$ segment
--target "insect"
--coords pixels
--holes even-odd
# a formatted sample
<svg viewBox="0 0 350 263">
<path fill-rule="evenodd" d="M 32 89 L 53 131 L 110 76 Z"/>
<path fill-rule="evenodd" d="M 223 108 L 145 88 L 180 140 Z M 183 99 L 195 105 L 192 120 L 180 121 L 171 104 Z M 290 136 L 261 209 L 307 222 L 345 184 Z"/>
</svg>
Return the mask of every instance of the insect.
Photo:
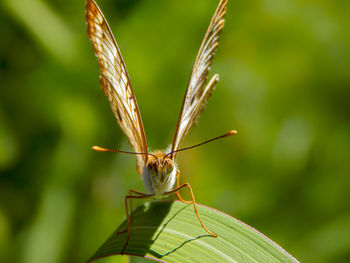
<svg viewBox="0 0 350 263">
<path fill-rule="evenodd" d="M 125 199 L 125 203 L 127 223 L 127 228 L 119 233 L 127 232 L 127 240 L 122 250 L 123 254 L 130 239 L 130 226 L 133 220 L 132 207 L 132 199 L 157 198 L 162 198 L 175 193 L 180 201 L 186 203 L 193 204 L 195 212 L 201 225 L 210 236 L 217 237 L 204 224 L 197 210 L 194 194 L 189 183 L 179 184 L 180 172 L 175 161 L 178 152 L 199 146 L 214 140 L 234 135 L 238 132 L 233 130 L 223 135 L 190 147 L 178 149 L 183 138 L 199 116 L 219 79 L 217 73 L 206 84 L 212 61 L 216 50 L 219 44 L 219 36 L 224 26 L 227 0 L 221 0 L 212 18 L 196 58 L 189 82 L 186 91 L 176 126 L 175 133 L 170 151 L 161 151 L 149 152 L 140 112 L 121 53 L 105 18 L 102 12 L 94 0 L 87 0 L 86 9 L 87 32 L 98 60 L 100 71 L 100 84 L 110 103 L 115 116 L 121 128 L 128 138 L 134 152 L 121 151 L 94 146 L 93 151 L 112 151 L 136 155 L 137 169 L 138 173 L 142 176 L 147 194 L 131 189 Z M 191 201 L 187 201 L 182 198 L 179 191 L 186 188 L 190 191 Z"/>
</svg>

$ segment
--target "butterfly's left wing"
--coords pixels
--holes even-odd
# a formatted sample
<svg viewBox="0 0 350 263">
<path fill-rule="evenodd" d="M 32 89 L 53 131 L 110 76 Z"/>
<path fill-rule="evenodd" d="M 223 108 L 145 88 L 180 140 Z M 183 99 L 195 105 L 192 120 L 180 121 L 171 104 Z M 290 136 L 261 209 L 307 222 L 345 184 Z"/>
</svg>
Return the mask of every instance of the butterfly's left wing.
<svg viewBox="0 0 350 263">
<path fill-rule="evenodd" d="M 171 152 L 173 152 L 177 150 L 184 136 L 193 125 L 201 112 L 205 108 L 206 103 L 219 79 L 216 73 L 205 87 L 210 68 L 216 49 L 219 44 L 219 36 L 224 26 L 225 20 L 223 18 L 226 12 L 226 7 L 228 0 L 221 0 L 213 16 L 206 33 L 196 58 L 189 82 L 186 91 L 180 113 L 178 119 Z M 172 153 L 170 157 L 175 158 L 176 153 Z"/>
<path fill-rule="evenodd" d="M 144 153 L 148 153 L 146 139 L 143 124 L 137 103 L 122 56 L 116 42 L 107 22 L 97 4 L 92 0 L 87 0 L 86 7 L 86 17 L 88 36 L 91 42 L 99 63 L 100 69 L 100 83 L 103 90 L 111 105 L 111 107 L 118 122 L 123 131 L 127 136 L 132 147 L 135 152 Z M 140 174 L 148 155 L 136 155 L 137 161 L 137 169 Z"/>
</svg>

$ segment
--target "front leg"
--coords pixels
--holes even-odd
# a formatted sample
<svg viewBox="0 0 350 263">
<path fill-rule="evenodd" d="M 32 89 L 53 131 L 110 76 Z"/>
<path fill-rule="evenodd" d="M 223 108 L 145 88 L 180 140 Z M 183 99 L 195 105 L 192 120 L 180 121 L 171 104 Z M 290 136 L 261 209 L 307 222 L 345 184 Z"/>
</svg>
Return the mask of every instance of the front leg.
<svg viewBox="0 0 350 263">
<path fill-rule="evenodd" d="M 204 224 L 198 212 L 196 204 L 194 195 L 191 187 L 189 183 L 184 183 L 186 184 L 181 185 L 170 191 L 164 193 L 164 195 L 168 195 L 174 193 L 178 193 L 178 191 L 186 187 L 188 188 L 192 198 L 192 201 L 189 202 L 194 205 L 194 209 L 197 216 L 199 220 L 201 225 L 208 234 L 214 237 L 217 237 L 217 234 L 213 233 L 207 229 L 207 228 Z"/>
<path fill-rule="evenodd" d="M 179 200 L 184 203 L 188 204 L 192 204 L 192 201 L 187 201 L 182 198 L 179 191 L 177 191 L 176 194 Z M 178 169 L 176 173 L 177 181 L 176 187 L 178 188 L 180 186 L 179 182 L 180 184 L 180 172 Z"/>
<path fill-rule="evenodd" d="M 123 230 L 117 232 L 116 234 L 119 235 L 119 234 L 127 232 L 127 238 L 125 243 L 122 249 L 121 254 L 123 254 L 128 244 L 130 237 L 130 228 L 133 218 L 132 203 L 132 199 L 141 199 L 150 198 L 154 196 L 154 194 L 146 194 L 141 192 L 135 191 L 137 190 L 130 189 L 129 192 L 129 196 L 128 194 L 125 198 L 125 207 L 127 222 L 127 227 Z M 129 199 L 130 207 L 130 217 L 129 214 L 128 201 Z M 138 196 L 131 195 L 134 193 L 140 195 Z"/>
<path fill-rule="evenodd" d="M 127 220 L 128 221 L 128 225 L 129 227 L 129 223 L 131 224 L 133 220 L 133 216 L 132 201 L 133 193 L 137 194 L 141 196 L 147 196 L 147 194 L 145 193 L 140 192 L 133 189 L 129 189 L 129 195 L 125 197 L 125 208 Z M 117 234 L 123 233 L 127 231 L 128 227 L 125 228 L 126 229 L 117 232 Z M 127 200 L 129 199 L 130 215 L 129 217 L 129 209 L 127 204 Z"/>
<path fill-rule="evenodd" d="M 141 196 L 144 196 L 148 195 L 148 194 L 137 191 L 133 189 L 129 189 L 129 196 L 132 196 L 133 193 Z M 132 223 L 133 219 L 133 213 L 132 204 L 132 200 L 130 197 L 129 201 L 130 211 L 130 223 Z"/>
</svg>

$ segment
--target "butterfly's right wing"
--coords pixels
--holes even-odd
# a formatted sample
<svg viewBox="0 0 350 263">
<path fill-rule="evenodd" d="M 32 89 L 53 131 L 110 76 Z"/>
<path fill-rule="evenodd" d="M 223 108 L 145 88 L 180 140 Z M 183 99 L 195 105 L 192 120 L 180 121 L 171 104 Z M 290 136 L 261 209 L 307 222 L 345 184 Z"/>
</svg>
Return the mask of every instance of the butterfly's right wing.
<svg viewBox="0 0 350 263">
<path fill-rule="evenodd" d="M 188 85 L 178 119 L 171 151 L 171 158 L 175 158 L 176 153 L 174 151 L 178 150 L 180 144 L 183 138 L 196 121 L 204 107 L 214 88 L 219 79 L 217 74 L 214 75 L 206 86 L 205 86 L 213 59 L 217 48 L 219 44 L 219 36 L 224 26 L 224 16 L 226 12 L 226 7 L 228 0 L 221 0 L 218 5 L 216 10 L 212 18 L 196 58 Z"/>
<path fill-rule="evenodd" d="M 91 42 L 99 63 L 100 69 L 100 83 L 103 90 L 111 105 L 111 107 L 118 122 L 123 131 L 127 136 L 134 151 L 140 153 L 148 153 L 147 144 L 143 125 L 136 99 L 131 86 L 129 77 L 121 54 L 113 35 L 103 14 L 97 4 L 92 0 L 87 0 L 86 7 L 86 19 L 88 36 Z M 140 174 L 144 163 L 147 159 L 147 154 L 143 155 L 136 155 L 137 161 L 137 169 Z"/>
</svg>

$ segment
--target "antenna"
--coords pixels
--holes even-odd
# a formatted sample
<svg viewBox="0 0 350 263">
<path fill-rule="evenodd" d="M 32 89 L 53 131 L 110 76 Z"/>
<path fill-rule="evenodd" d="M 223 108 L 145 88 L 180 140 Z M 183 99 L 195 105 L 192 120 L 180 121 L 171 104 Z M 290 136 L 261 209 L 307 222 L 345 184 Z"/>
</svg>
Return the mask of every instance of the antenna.
<svg viewBox="0 0 350 263">
<path fill-rule="evenodd" d="M 129 154 L 136 155 L 140 154 L 138 155 L 150 155 L 157 159 L 157 157 L 153 154 L 149 153 L 145 153 L 131 152 L 118 150 L 105 148 L 98 146 L 94 146 L 93 145 L 92 150 L 100 152 L 107 152 L 107 151 L 111 152 L 115 152 Z"/>
<path fill-rule="evenodd" d="M 236 135 L 238 132 L 236 130 L 232 130 L 225 134 L 211 139 L 203 142 L 196 145 L 191 146 L 180 149 L 167 153 L 164 158 L 169 155 L 173 156 L 173 153 L 182 151 L 194 148 L 202 145 L 213 141 L 219 139 L 227 137 L 234 135 Z"/>
</svg>

